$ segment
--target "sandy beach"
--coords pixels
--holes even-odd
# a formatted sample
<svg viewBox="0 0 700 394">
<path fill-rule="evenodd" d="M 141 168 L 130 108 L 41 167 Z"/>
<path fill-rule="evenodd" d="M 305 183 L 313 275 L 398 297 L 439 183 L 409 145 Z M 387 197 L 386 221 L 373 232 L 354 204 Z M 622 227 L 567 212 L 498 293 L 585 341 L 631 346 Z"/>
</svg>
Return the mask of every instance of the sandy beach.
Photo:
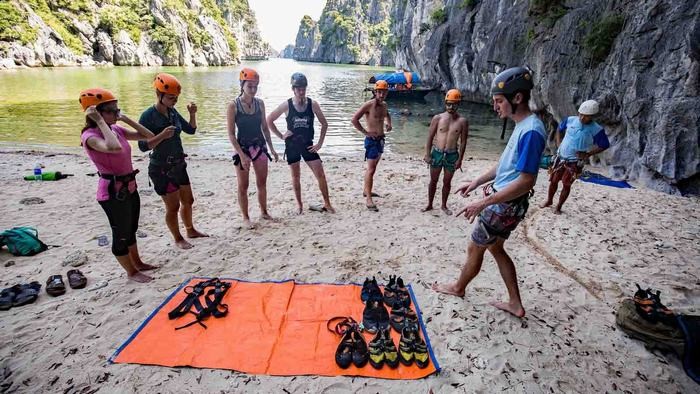
<svg viewBox="0 0 700 394">
<path fill-rule="evenodd" d="M 0 230 L 22 225 L 36 227 L 43 242 L 56 246 L 34 257 L 14 257 L 5 250 L 0 253 L 1 288 L 35 280 L 42 283 L 42 293 L 36 303 L 0 312 L 0 392 L 63 392 L 67 393 L 160 392 L 342 393 L 347 392 L 665 392 L 698 392 L 699 386 L 686 376 L 676 356 L 650 353 L 641 342 L 629 338 L 615 326 L 615 309 L 621 300 L 634 294 L 635 283 L 660 289 L 665 305 L 684 313 L 700 314 L 700 198 L 668 195 L 645 189 L 617 189 L 577 181 L 561 216 L 539 207 L 545 196 L 548 176 L 541 170 L 529 213 L 505 246 L 516 264 L 527 317 L 520 320 L 490 306 L 489 302 L 505 297 L 505 289 L 493 259 L 488 252 L 481 273 L 471 284 L 464 299 L 437 294 L 430 289 L 431 283 L 455 280 L 462 265 L 472 225 L 463 219 L 444 215 L 440 210 L 420 213 L 426 202 L 428 171 L 419 158 L 389 155 L 380 163 L 375 180 L 379 213 L 367 211 L 362 196 L 363 158 L 323 158 L 336 215 L 306 211 L 297 217 L 288 166 L 281 162 L 271 164 L 268 185 L 268 204 L 276 222 L 260 222 L 255 230 L 243 229 L 235 194 L 236 177 L 229 159 L 191 156 L 188 168 L 195 196 L 194 224 L 212 237 L 190 241 L 196 246 L 188 251 L 176 249 L 163 221 L 163 203 L 148 184 L 146 157 L 133 157 L 142 201 L 139 246 L 144 262 L 160 265 L 151 284 L 129 283 L 107 246 L 98 246 L 97 236 L 111 235 L 106 216 L 95 200 L 96 179 L 92 163 L 82 154 L 0 151 L 2 190 Z M 294 279 L 300 282 L 362 282 L 367 275 L 385 278 L 396 273 L 412 284 L 436 355 L 443 372 L 414 382 L 362 378 L 305 376 L 289 377 L 253 376 L 233 371 L 118 364 L 107 363 L 107 359 L 178 285 L 191 276 L 216 276 L 256 280 Z M 88 287 L 53 299 L 44 292 L 48 275 L 62 274 L 67 284 L 64 258 L 78 251 L 87 256 L 87 263 L 79 267 L 88 279 Z M 27 182 L 22 179 L 39 160 L 47 171 L 59 170 L 76 176 L 57 182 Z M 454 187 L 482 172 L 496 160 L 473 159 L 465 162 L 463 173 L 456 173 Z M 302 168 L 302 188 L 306 206 L 322 201 L 316 183 L 306 165 Z M 470 200 L 452 195 L 449 206 L 456 212 Z M 259 211 L 251 182 L 251 217 L 258 221 Z M 26 205 L 19 201 L 32 197 L 44 199 L 44 204 Z M 88 289 L 102 280 L 108 284 L 97 290 Z"/>
</svg>

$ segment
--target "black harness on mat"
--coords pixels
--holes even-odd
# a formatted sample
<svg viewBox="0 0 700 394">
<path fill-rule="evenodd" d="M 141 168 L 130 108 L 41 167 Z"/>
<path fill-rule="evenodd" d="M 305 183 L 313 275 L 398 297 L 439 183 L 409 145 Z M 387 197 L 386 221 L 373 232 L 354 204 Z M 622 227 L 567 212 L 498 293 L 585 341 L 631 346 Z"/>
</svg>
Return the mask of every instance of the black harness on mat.
<svg viewBox="0 0 700 394">
<path fill-rule="evenodd" d="M 178 306 L 168 313 L 169 320 L 172 320 L 183 316 L 189 313 L 195 315 L 196 319 L 189 323 L 176 328 L 176 330 L 188 327 L 195 324 L 199 324 L 206 329 L 208 327 L 201 322 L 210 316 L 217 318 L 221 318 L 226 316 L 228 312 L 228 306 L 221 302 L 224 296 L 232 284 L 223 282 L 217 278 L 208 280 L 199 282 L 193 286 L 186 286 L 184 292 L 188 295 Z M 203 306 L 200 299 L 203 295 L 206 306 Z"/>
</svg>

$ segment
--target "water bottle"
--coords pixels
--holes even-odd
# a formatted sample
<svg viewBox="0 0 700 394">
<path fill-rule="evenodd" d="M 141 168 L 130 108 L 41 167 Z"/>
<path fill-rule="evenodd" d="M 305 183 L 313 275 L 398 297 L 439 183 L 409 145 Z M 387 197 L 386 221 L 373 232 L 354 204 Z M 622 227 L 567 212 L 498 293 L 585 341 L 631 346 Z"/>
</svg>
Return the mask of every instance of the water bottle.
<svg viewBox="0 0 700 394">
<path fill-rule="evenodd" d="M 37 181 L 42 181 L 42 169 L 41 164 L 37 162 L 34 168 L 34 179 Z"/>
</svg>

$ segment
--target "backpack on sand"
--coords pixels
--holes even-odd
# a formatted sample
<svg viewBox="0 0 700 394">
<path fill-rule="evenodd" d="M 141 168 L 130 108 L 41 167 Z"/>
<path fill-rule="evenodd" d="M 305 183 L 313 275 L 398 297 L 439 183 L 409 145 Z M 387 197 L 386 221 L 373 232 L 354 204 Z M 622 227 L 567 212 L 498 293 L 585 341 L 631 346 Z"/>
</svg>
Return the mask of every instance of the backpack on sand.
<svg viewBox="0 0 700 394">
<path fill-rule="evenodd" d="M 6 246 L 11 253 L 16 256 L 33 256 L 48 249 L 48 246 L 38 238 L 38 232 L 36 229 L 29 227 L 15 227 L 0 233 L 0 247 Z"/>
</svg>

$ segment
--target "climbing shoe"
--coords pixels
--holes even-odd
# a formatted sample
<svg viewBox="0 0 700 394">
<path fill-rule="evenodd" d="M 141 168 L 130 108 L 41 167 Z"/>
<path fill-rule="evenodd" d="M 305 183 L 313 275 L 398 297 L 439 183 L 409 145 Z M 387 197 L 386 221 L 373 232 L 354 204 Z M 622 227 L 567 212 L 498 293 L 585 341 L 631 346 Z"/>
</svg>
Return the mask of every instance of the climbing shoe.
<svg viewBox="0 0 700 394">
<path fill-rule="evenodd" d="M 416 313 L 412 310 L 408 308 L 402 307 L 392 309 L 390 317 L 390 321 L 391 327 L 395 329 L 397 332 L 401 333 L 404 325 L 409 324 L 417 324 L 418 320 Z"/>
<path fill-rule="evenodd" d="M 411 303 L 411 299 L 410 294 L 408 290 L 405 286 L 402 278 L 398 277 L 396 280 L 395 292 L 397 296 L 397 300 L 392 307 L 400 305 L 406 308 L 410 307 Z"/>
<path fill-rule="evenodd" d="M 396 275 L 389 275 L 389 282 L 385 285 L 384 289 L 383 298 L 384 303 L 390 308 L 393 308 L 394 303 L 397 299 L 396 288 L 395 289 L 396 283 Z"/>
<path fill-rule="evenodd" d="M 381 291 L 379 287 L 375 277 L 373 277 L 371 281 L 368 277 L 364 282 L 361 292 L 361 298 L 362 302 L 366 302 L 371 299 L 376 299 L 377 297 L 381 297 Z"/>
<path fill-rule="evenodd" d="M 385 329 L 380 331 L 383 341 L 384 361 L 386 365 L 393 369 L 398 367 L 399 363 L 399 358 L 397 349 L 392 338 L 391 337 L 389 329 Z"/>
<path fill-rule="evenodd" d="M 410 326 L 414 336 L 413 347 L 413 352 L 415 364 L 420 368 L 426 368 L 429 364 L 429 355 L 425 341 L 421 337 L 417 325 L 414 324 Z"/>
<path fill-rule="evenodd" d="M 357 367 L 365 366 L 369 358 L 367 344 L 359 331 L 359 327 L 356 321 L 351 317 L 334 317 L 327 322 L 327 327 L 329 331 L 341 336 L 341 340 L 335 353 L 335 358 L 336 364 L 341 368 L 346 370 L 352 363 Z M 338 321 L 333 330 L 330 327 L 331 323 Z"/>
<path fill-rule="evenodd" d="M 327 322 L 327 329 L 336 334 L 341 336 L 341 340 L 335 352 L 335 362 L 340 368 L 345 369 L 349 367 L 352 363 L 352 355 L 354 348 L 354 340 L 351 334 L 351 328 L 355 321 L 350 317 L 334 317 Z M 338 322 L 332 330 L 330 327 L 331 323 L 335 322 L 336 320 Z"/>
<path fill-rule="evenodd" d="M 677 324 L 673 311 L 663 305 L 660 299 L 660 291 L 653 292 L 650 288 L 644 290 L 636 283 L 637 289 L 633 299 L 635 306 L 635 308 L 641 317 L 651 322 L 661 322 L 672 326 Z"/>
<path fill-rule="evenodd" d="M 369 353 L 367 344 L 364 338 L 356 326 L 351 332 L 351 336 L 354 342 L 354 348 L 352 354 L 352 362 L 356 367 L 360 368 L 366 365 L 369 359 Z"/>
<path fill-rule="evenodd" d="M 399 361 L 406 366 L 410 366 L 414 359 L 414 346 L 413 342 L 414 340 L 414 336 L 409 326 L 405 326 L 402 331 L 401 337 L 399 343 L 398 349 L 399 357 Z"/>
<path fill-rule="evenodd" d="M 390 320 L 389 315 L 381 300 L 375 300 L 369 299 L 366 304 L 363 313 L 363 329 L 373 334 L 377 332 L 380 329 L 385 329 L 390 327 Z"/>
<path fill-rule="evenodd" d="M 369 353 L 369 362 L 372 367 L 376 369 L 381 369 L 385 362 L 384 343 L 383 331 L 379 330 L 373 339 L 369 343 L 368 347 Z"/>
</svg>

